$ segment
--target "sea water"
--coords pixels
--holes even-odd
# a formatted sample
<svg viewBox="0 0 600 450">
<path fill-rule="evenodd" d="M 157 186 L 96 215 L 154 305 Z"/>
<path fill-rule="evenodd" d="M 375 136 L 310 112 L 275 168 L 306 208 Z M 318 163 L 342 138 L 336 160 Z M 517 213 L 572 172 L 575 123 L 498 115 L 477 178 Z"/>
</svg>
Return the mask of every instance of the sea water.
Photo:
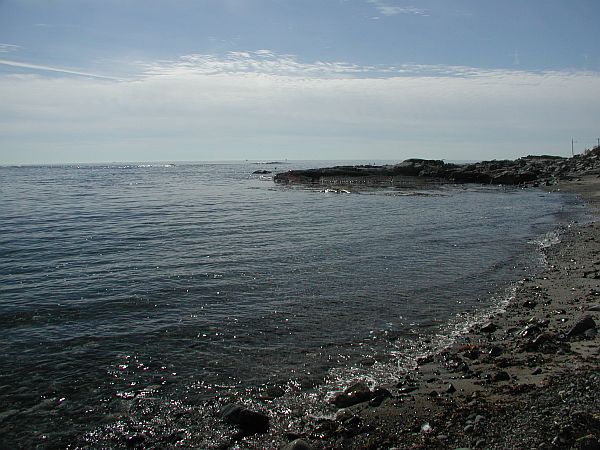
<svg viewBox="0 0 600 450">
<path fill-rule="evenodd" d="M 257 169 L 275 171 L 331 165 L 335 162 L 303 162 L 268 164 L 246 163 L 130 164 L 0 167 L 0 431 L 2 447 L 60 446 L 101 435 L 127 415 L 127 404 L 147 395 L 162 401 L 163 416 L 169 416 L 171 405 L 191 399 L 199 403 L 225 398 L 242 400 L 275 385 L 283 392 L 324 392 L 360 376 L 377 383 L 391 380 L 423 341 L 434 345 L 462 317 L 491 309 L 506 296 L 510 283 L 539 268 L 538 239 L 571 219 L 583 208 L 572 198 L 538 190 L 476 185 L 437 185 L 424 189 L 396 188 L 364 189 L 341 195 L 316 188 L 274 184 L 268 175 L 252 174 Z"/>
</svg>

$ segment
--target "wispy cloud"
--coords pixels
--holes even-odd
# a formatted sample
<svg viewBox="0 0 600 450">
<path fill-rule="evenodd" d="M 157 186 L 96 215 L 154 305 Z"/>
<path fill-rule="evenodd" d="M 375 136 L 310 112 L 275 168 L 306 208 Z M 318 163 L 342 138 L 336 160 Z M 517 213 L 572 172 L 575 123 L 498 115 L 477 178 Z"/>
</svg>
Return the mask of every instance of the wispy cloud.
<svg viewBox="0 0 600 450">
<path fill-rule="evenodd" d="M 139 63 L 142 71 L 141 77 L 164 76 L 174 77 L 188 75 L 226 75 L 257 74 L 271 76 L 330 79 L 335 78 L 380 78 L 403 77 L 452 77 L 469 78 L 487 76 L 492 76 L 496 74 L 508 74 L 507 70 L 482 69 L 464 66 L 421 64 L 403 64 L 394 66 L 382 65 L 365 65 L 351 64 L 340 61 L 300 61 L 297 56 L 288 54 L 279 54 L 270 50 L 263 50 L 243 52 L 229 52 L 222 55 L 195 54 L 185 55 L 175 60 L 163 60 L 150 63 Z"/>
<path fill-rule="evenodd" d="M 21 47 L 17 45 L 2 43 L 0 43 L 0 53 L 7 53 L 11 52 L 18 51 Z"/>
<path fill-rule="evenodd" d="M 386 16 L 392 16 L 402 14 L 407 14 L 423 16 L 427 16 L 429 15 L 427 11 L 413 6 L 403 6 L 395 5 L 383 0 L 368 0 L 368 3 L 373 4 L 379 13 Z"/>
<path fill-rule="evenodd" d="M 57 67 L 54 67 L 29 63 L 0 59 L 0 65 L 4 65 L 18 68 L 27 69 L 31 69 L 37 71 L 41 71 L 59 73 L 70 75 L 82 76 L 84 77 L 95 78 L 119 81 L 118 78 L 97 74 L 86 72 Z"/>
</svg>

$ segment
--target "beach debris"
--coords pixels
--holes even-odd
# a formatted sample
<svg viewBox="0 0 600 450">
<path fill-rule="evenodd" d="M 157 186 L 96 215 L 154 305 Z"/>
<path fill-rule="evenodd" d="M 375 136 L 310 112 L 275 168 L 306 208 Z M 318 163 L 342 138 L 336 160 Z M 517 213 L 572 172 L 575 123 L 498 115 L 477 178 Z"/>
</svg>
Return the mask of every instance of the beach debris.
<svg viewBox="0 0 600 450">
<path fill-rule="evenodd" d="M 261 412 L 253 411 L 243 406 L 234 403 L 225 405 L 221 411 L 221 415 L 224 421 L 229 424 L 238 426 L 244 434 L 248 435 L 267 432 L 269 428 L 269 417 L 265 414 Z"/>
</svg>

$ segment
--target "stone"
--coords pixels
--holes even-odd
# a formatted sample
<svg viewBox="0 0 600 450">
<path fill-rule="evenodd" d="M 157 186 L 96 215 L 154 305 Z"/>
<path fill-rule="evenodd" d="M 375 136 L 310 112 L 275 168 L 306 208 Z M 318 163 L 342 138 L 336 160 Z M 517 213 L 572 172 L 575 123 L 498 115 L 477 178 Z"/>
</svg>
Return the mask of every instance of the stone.
<svg viewBox="0 0 600 450">
<path fill-rule="evenodd" d="M 498 326 L 491 322 L 486 322 L 488 323 L 483 324 L 480 329 L 483 332 L 487 333 L 491 333 L 495 332 L 498 328 Z"/>
<path fill-rule="evenodd" d="M 368 401 L 372 399 L 372 393 L 368 386 L 365 382 L 360 381 L 350 386 L 344 391 L 337 394 L 331 399 L 331 403 L 340 408 L 344 408 Z"/>
<path fill-rule="evenodd" d="M 490 357 L 494 357 L 494 358 L 501 355 L 503 353 L 503 349 L 501 347 L 497 346 L 492 346 L 494 347 L 491 347 L 488 353 Z"/>
<path fill-rule="evenodd" d="M 536 367 L 532 372 L 531 374 L 534 375 L 538 375 L 542 373 L 542 369 L 540 367 Z"/>
<path fill-rule="evenodd" d="M 457 391 L 456 390 L 456 389 L 452 383 L 451 383 L 447 386 L 446 393 L 451 394 Z"/>
<path fill-rule="evenodd" d="M 526 300 L 522 305 L 523 307 L 531 309 L 536 307 L 537 305 L 537 303 L 535 301 L 531 300 Z"/>
<path fill-rule="evenodd" d="M 269 417 L 264 413 L 253 411 L 243 406 L 235 404 L 227 404 L 221 411 L 221 416 L 226 423 L 237 426 L 246 434 L 266 433 L 269 428 Z"/>
<path fill-rule="evenodd" d="M 371 394 L 372 398 L 369 402 L 369 406 L 373 407 L 377 407 L 380 406 L 383 401 L 387 398 L 392 398 L 393 396 L 390 391 L 384 388 L 379 388 L 374 390 Z"/>
<path fill-rule="evenodd" d="M 567 337 L 570 338 L 579 335 L 583 335 L 587 330 L 592 329 L 596 329 L 597 327 L 595 322 L 590 315 L 585 315 L 580 317 L 577 321 L 570 329 L 567 333 Z"/>
<path fill-rule="evenodd" d="M 509 374 L 505 371 L 499 371 L 501 372 L 497 372 L 492 378 L 492 381 L 497 382 L 505 381 L 509 381 L 511 378 Z"/>
<path fill-rule="evenodd" d="M 305 441 L 301 439 L 297 439 L 293 441 L 282 447 L 282 450 L 312 450 L 313 447 L 310 445 Z"/>
</svg>

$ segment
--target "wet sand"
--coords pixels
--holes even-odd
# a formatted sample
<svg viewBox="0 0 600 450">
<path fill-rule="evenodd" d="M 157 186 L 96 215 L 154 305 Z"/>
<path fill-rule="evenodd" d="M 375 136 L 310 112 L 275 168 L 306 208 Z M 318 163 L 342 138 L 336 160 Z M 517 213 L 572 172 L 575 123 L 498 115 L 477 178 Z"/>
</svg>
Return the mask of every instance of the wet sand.
<svg viewBox="0 0 600 450">
<path fill-rule="evenodd" d="M 563 231 L 560 243 L 543 250 L 548 267 L 536 277 L 519 280 L 513 297 L 506 308 L 458 339 L 452 346 L 434 355 L 420 360 L 414 370 L 400 375 L 396 386 L 383 386 L 376 394 L 358 385 L 347 398 L 361 396 L 371 400 L 338 410 L 336 418 L 315 420 L 300 433 L 288 433 L 288 448 L 491 448 L 495 449 L 518 448 L 568 448 L 591 449 L 600 448 L 600 337 L 596 329 L 600 322 L 600 222 L 574 224 Z M 545 188 L 549 191 L 563 191 L 577 194 L 589 205 L 596 218 L 600 209 L 600 176 L 590 175 Z"/>
</svg>

